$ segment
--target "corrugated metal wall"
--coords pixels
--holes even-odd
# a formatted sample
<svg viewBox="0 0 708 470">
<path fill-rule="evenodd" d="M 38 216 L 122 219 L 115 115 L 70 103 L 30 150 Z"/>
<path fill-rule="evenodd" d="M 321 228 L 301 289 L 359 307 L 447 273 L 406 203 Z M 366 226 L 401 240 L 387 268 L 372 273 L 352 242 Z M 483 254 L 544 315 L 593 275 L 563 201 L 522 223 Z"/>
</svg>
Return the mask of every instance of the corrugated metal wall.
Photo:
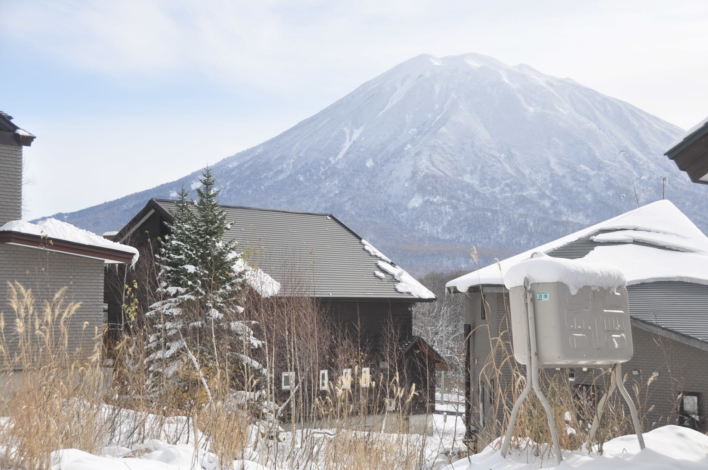
<svg viewBox="0 0 708 470">
<path fill-rule="evenodd" d="M 22 146 L 0 145 L 0 226 L 11 220 L 17 220 L 21 219 L 22 213 Z"/>
<path fill-rule="evenodd" d="M 35 300 L 35 309 L 40 312 L 46 300 L 50 302 L 57 291 L 63 287 L 68 287 L 66 294 L 66 302 L 81 302 L 80 308 L 67 324 L 69 332 L 69 344 L 73 351 L 80 350 L 82 356 L 88 357 L 99 342 L 104 325 L 103 304 L 103 289 L 104 267 L 103 261 L 44 250 L 4 244 L 0 244 L 0 311 L 4 316 L 5 329 L 4 333 L 9 339 L 13 333 L 15 313 L 8 301 L 8 281 L 18 281 L 25 289 L 31 289 Z"/>
<path fill-rule="evenodd" d="M 632 316 L 647 322 L 659 325 L 677 332 L 708 342 L 708 286 L 682 282 L 652 282 L 628 287 L 630 311 Z"/>
</svg>

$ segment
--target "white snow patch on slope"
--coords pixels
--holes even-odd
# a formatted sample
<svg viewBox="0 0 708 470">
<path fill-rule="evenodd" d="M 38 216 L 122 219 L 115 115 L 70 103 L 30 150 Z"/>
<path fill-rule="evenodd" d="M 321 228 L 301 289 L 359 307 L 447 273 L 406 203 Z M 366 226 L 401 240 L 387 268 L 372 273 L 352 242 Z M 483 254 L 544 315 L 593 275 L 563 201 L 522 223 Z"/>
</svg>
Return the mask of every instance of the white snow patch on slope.
<svg viewBox="0 0 708 470">
<path fill-rule="evenodd" d="M 407 207 L 410 208 L 414 208 L 420 206 L 423 201 L 423 198 L 419 195 L 417 194 L 408 202 Z"/>
<path fill-rule="evenodd" d="M 194 190 L 195 190 L 201 186 L 201 182 L 197 180 L 198 181 L 193 181 L 190 186 L 191 189 Z"/>
<path fill-rule="evenodd" d="M 410 294 L 418 298 L 425 299 L 434 299 L 435 295 L 411 276 L 411 275 L 401 268 L 395 267 L 388 263 L 380 260 L 377 264 L 379 268 L 393 276 L 398 282 L 395 286 L 396 291 L 400 293 Z"/>
<path fill-rule="evenodd" d="M 20 220 L 8 222 L 0 227 L 0 231 L 8 231 L 41 236 L 51 239 L 62 240 L 92 246 L 107 248 L 132 254 L 133 256 L 132 262 L 133 266 L 137 262 L 139 255 L 136 248 L 111 241 L 86 230 L 81 229 L 62 221 L 57 220 L 53 218 L 49 218 L 41 221 L 36 224 Z"/>
<path fill-rule="evenodd" d="M 366 164 L 367 168 L 372 168 L 374 165 L 374 163 L 370 157 L 368 160 L 367 158 Z"/>
<path fill-rule="evenodd" d="M 351 146 L 359 137 L 363 131 L 364 127 L 359 127 L 361 128 L 351 130 L 349 125 L 342 130 L 345 132 L 345 141 L 342 148 L 339 153 L 334 159 L 330 158 L 330 162 L 334 163 L 342 158 L 346 153 Z"/>
<path fill-rule="evenodd" d="M 402 81 L 396 82 L 396 90 L 390 98 L 387 104 L 383 110 L 378 113 L 377 117 L 380 116 L 390 109 L 397 103 L 403 99 L 414 83 L 417 78 L 409 76 L 401 82 Z"/>
<path fill-rule="evenodd" d="M 571 295 L 575 295 L 583 286 L 590 286 L 595 289 L 602 288 L 614 291 L 619 287 L 626 285 L 625 277 L 621 270 L 611 265 L 594 263 L 583 261 L 549 257 L 542 253 L 537 253 L 533 258 L 519 263 L 511 267 L 507 272 L 504 281 L 507 289 L 524 285 L 524 280 L 528 279 L 530 283 L 549 282 L 547 283 L 561 282 L 567 285 L 570 291 Z"/>
<path fill-rule="evenodd" d="M 614 233 L 619 233 L 614 241 L 624 241 L 628 244 L 596 247 L 582 260 L 597 263 L 605 263 L 619 268 L 624 274 L 628 285 L 669 280 L 692 282 L 708 285 L 708 238 L 678 209 L 669 200 L 660 200 L 556 240 L 448 282 L 445 286 L 463 292 L 476 285 L 503 285 L 509 268 L 529 258 L 535 252 L 548 253 L 556 249 L 583 238 L 593 236 L 601 242 L 611 242 Z M 629 238 L 671 249 L 655 248 L 629 244 Z M 605 230 L 617 230 L 606 234 L 596 234 Z M 674 251 L 680 246 L 681 251 Z"/>
<path fill-rule="evenodd" d="M 667 425 L 643 434 L 647 448 L 640 451 L 636 435 L 628 435 L 613 439 L 603 444 L 603 455 L 595 453 L 589 454 L 583 450 L 563 451 L 563 463 L 557 468 L 570 469 L 599 470 L 633 470 L 643 468 L 674 470 L 696 470 L 708 468 L 708 436 L 696 431 L 683 427 Z M 533 443 L 525 449 L 510 451 L 505 460 L 496 448 L 497 439 L 480 453 L 458 461 L 447 467 L 446 470 L 488 469 L 493 470 L 537 470 L 543 468 L 555 467 L 554 457 L 540 451 L 541 456 L 534 452 L 537 444 Z"/>
<path fill-rule="evenodd" d="M 392 261 L 381 252 L 368 242 L 362 238 L 361 242 L 364 248 L 369 254 L 378 258 L 386 262 L 391 263 Z"/>
</svg>

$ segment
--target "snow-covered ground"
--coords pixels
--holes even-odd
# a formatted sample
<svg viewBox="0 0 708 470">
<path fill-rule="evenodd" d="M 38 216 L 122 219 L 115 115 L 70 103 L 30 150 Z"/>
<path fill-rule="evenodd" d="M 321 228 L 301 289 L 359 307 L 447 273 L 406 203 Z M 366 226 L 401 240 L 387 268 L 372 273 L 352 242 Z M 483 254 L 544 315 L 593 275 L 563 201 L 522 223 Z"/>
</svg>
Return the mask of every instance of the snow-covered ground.
<svg viewBox="0 0 708 470">
<path fill-rule="evenodd" d="M 149 439 L 142 443 L 128 447 L 117 445 L 105 447 L 100 455 L 95 455 L 75 449 L 58 450 L 52 454 L 53 470 L 123 469 L 139 470 L 156 469 L 172 470 L 183 469 L 196 469 L 213 470 L 229 467 L 220 465 L 215 455 L 202 449 L 195 448 L 194 444 L 169 444 L 162 440 Z M 464 436 L 464 417 L 449 416 L 436 414 L 432 416 L 433 428 L 432 434 L 428 436 L 388 434 L 369 432 L 361 433 L 360 438 L 368 441 L 387 440 L 394 442 L 405 442 L 424 446 L 424 457 L 428 470 L 440 469 L 459 459 L 460 452 L 465 448 L 461 441 Z M 288 470 L 298 470 L 302 468 L 321 468 L 309 460 L 304 461 L 296 456 L 299 451 L 307 451 L 313 440 L 331 439 L 336 431 L 359 434 L 355 431 L 338 431 L 325 429 L 317 430 L 311 429 L 305 432 L 299 431 L 294 434 L 287 432 L 281 432 L 279 437 L 278 452 L 282 455 L 295 455 L 291 464 L 285 459 L 279 459 L 277 467 Z M 268 468 L 275 468 L 266 456 L 262 446 L 248 446 L 239 460 L 233 460 L 233 469 L 258 470 Z"/>
<path fill-rule="evenodd" d="M 675 426 L 665 426 L 644 434 L 646 448 L 640 451 L 636 435 L 623 436 L 605 443 L 603 447 L 603 455 L 581 451 L 563 451 L 563 463 L 557 465 L 554 456 L 548 452 L 541 456 L 537 456 L 530 450 L 511 452 L 505 460 L 491 445 L 480 453 L 457 461 L 446 470 L 531 470 L 546 468 L 596 470 L 641 470 L 657 469 L 695 470 L 708 468 L 708 436 L 686 428 Z"/>
</svg>

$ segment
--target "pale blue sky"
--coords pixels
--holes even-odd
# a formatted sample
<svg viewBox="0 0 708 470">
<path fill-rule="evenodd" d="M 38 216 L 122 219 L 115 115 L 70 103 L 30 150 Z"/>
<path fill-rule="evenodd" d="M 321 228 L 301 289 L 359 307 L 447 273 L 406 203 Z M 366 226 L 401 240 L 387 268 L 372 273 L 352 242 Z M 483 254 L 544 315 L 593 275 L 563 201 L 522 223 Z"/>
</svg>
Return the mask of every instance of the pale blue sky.
<svg viewBox="0 0 708 470">
<path fill-rule="evenodd" d="M 0 0 L 0 108 L 39 138 L 26 152 L 30 184 L 25 188 L 27 219 L 87 207 L 172 180 L 268 139 L 347 94 L 363 82 L 405 60 L 423 53 L 441 56 L 473 52 L 492 56 L 512 66 L 523 62 L 547 74 L 571 78 L 604 93 L 626 101 L 686 129 L 708 114 L 708 1 L 479 1 L 367 0 L 352 2 L 325 1 L 105 0 L 44 0 L 22 1 Z"/>
</svg>

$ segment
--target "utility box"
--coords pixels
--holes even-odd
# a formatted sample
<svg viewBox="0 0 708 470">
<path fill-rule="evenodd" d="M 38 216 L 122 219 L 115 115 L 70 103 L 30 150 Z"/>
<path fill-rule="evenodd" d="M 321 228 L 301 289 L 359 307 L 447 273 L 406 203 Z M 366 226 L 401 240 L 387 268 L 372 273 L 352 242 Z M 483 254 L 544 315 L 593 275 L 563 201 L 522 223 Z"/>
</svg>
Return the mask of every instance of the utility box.
<svg viewBox="0 0 708 470">
<path fill-rule="evenodd" d="M 537 342 L 538 368 L 573 367 L 604 367 L 630 360 L 633 354 L 633 348 L 627 291 L 625 287 L 619 287 L 614 290 L 587 286 L 580 288 L 576 294 L 571 294 L 569 287 L 563 282 L 542 282 L 529 285 L 533 295 Z M 526 287 L 518 286 L 510 289 L 510 301 L 514 355 L 519 363 L 528 365 L 527 313 L 525 297 Z"/>
</svg>

